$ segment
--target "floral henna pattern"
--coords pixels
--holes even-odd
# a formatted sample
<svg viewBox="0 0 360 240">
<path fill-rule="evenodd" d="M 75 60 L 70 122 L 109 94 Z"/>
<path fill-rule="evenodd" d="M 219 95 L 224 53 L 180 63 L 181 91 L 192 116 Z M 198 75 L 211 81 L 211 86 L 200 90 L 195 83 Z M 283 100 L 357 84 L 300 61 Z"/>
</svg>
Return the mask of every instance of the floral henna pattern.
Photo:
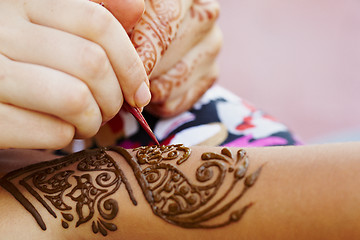
<svg viewBox="0 0 360 240">
<path fill-rule="evenodd" d="M 36 203 L 30 203 L 32 202 L 21 193 L 26 190 L 56 219 L 59 215 L 61 219 L 61 225 L 66 229 L 75 221 L 74 225 L 77 227 L 91 221 L 91 227 L 94 234 L 99 232 L 106 237 L 108 231 L 115 231 L 118 227 L 111 222 L 117 215 L 119 209 L 117 201 L 111 197 L 119 188 L 122 183 L 124 183 L 132 201 L 136 206 L 136 201 L 132 194 L 131 188 L 125 176 L 114 160 L 110 156 L 106 154 L 105 149 L 84 151 L 70 155 L 66 157 L 48 162 L 41 163 L 17 170 L 6 175 L 1 179 L 0 184 L 14 196 L 34 217 L 41 228 L 46 231 L 46 225 L 36 207 Z"/>
<path fill-rule="evenodd" d="M 12 172 L 4 176 L 0 181 L 0 185 L 12 194 L 33 216 L 42 229 L 46 231 L 46 225 L 41 215 L 47 212 L 55 218 L 59 217 L 63 228 L 68 229 L 71 225 L 75 227 L 88 223 L 89 227 L 95 234 L 100 233 L 105 236 L 111 231 L 117 231 L 117 225 L 113 223 L 119 211 L 119 204 L 113 195 L 119 190 L 120 185 L 124 184 L 130 199 L 135 206 L 137 205 L 130 184 L 119 166 L 105 151 L 113 151 L 121 155 L 131 167 L 136 178 L 143 192 L 155 215 L 172 224 L 186 228 L 211 228 L 220 227 L 240 220 L 244 213 L 251 207 L 252 203 L 248 203 L 239 209 L 233 209 L 233 205 L 237 202 L 256 181 L 261 171 L 261 167 L 253 173 L 246 176 L 249 163 L 245 150 L 239 150 L 235 157 L 228 148 L 223 148 L 220 153 L 208 152 L 202 154 L 199 166 L 194 170 L 193 174 L 187 175 L 181 169 L 189 160 L 192 150 L 180 144 L 177 145 L 140 147 L 133 150 L 133 154 L 121 147 L 112 147 L 93 150 L 87 150 L 58 159 L 29 166 Z M 46 211 L 36 209 L 42 205 Z M 231 183 L 228 185 L 223 183 L 226 181 Z"/>
<path fill-rule="evenodd" d="M 146 10 L 137 26 L 132 33 L 131 40 L 139 55 L 143 62 L 148 75 L 150 76 L 158 60 L 165 52 L 176 34 L 179 24 L 180 19 L 184 13 L 183 13 L 181 0 L 170 0 L 166 1 L 162 0 L 150 0 L 146 2 Z"/>
<path fill-rule="evenodd" d="M 231 209 L 234 205 L 256 181 L 261 171 L 262 166 L 253 173 L 246 176 L 247 171 L 249 164 L 249 160 L 244 150 L 240 149 L 234 157 L 232 153 L 228 148 L 223 148 L 220 154 L 211 152 L 202 153 L 200 165 L 194 170 L 193 175 L 187 175 L 181 170 L 181 166 L 187 161 L 190 155 L 190 149 L 181 145 L 141 147 L 133 149 L 135 153 L 135 159 L 131 158 L 126 158 L 131 166 L 147 200 L 151 206 L 154 213 L 167 222 L 186 228 L 214 228 L 224 226 L 234 222 L 239 221 L 244 214 L 252 205 L 252 203 L 245 204 L 241 209 Z M 123 155 L 123 151 L 118 148 L 111 149 Z M 224 186 L 224 181 L 231 182 L 229 186 Z"/>
<path fill-rule="evenodd" d="M 205 62 L 213 60 L 217 56 L 219 49 L 215 48 L 207 50 L 207 52 L 201 52 L 194 57 L 190 57 L 177 63 L 174 67 L 164 74 L 151 80 L 150 88 L 153 95 L 151 102 L 146 109 L 151 113 L 156 116 L 169 117 L 174 116 L 191 108 L 196 101 L 213 85 L 217 78 L 217 74 L 214 74 L 210 71 L 205 75 L 201 77 L 198 76 L 198 71 Z"/>
<path fill-rule="evenodd" d="M 184 83 L 186 82 L 189 76 L 190 72 L 190 70 L 188 66 L 185 62 L 181 61 L 176 64 L 174 68 L 170 69 L 167 73 L 160 76 L 156 78 L 152 79 L 151 88 L 151 92 L 153 93 L 153 97 L 151 101 L 153 103 L 161 103 L 166 102 L 169 98 L 174 88 L 179 87 Z"/>
<path fill-rule="evenodd" d="M 201 22 L 205 20 L 214 20 L 218 18 L 219 14 L 219 5 L 217 1 L 211 0 L 194 0 L 194 2 L 190 10 L 191 17 L 197 19 Z"/>
</svg>

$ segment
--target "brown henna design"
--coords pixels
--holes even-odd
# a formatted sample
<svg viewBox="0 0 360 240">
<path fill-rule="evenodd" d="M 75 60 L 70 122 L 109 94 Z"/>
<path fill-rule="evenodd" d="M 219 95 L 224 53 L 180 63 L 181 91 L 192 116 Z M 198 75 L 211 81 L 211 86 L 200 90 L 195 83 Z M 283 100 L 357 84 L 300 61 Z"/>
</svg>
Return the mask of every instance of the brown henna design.
<svg viewBox="0 0 360 240">
<path fill-rule="evenodd" d="M 180 61 L 171 69 L 165 74 L 153 79 L 151 85 L 150 84 L 151 91 L 153 96 L 151 102 L 154 103 L 162 103 L 166 102 L 169 98 L 174 88 L 178 88 L 179 87 L 185 82 L 186 82 L 189 76 L 190 72 L 190 70 L 188 66 L 185 62 L 181 61 Z"/>
<path fill-rule="evenodd" d="M 151 85 L 150 85 L 153 96 L 151 102 L 147 107 L 146 110 L 156 116 L 171 117 L 181 113 L 191 108 L 195 102 L 199 100 L 202 95 L 213 85 L 217 78 L 217 76 L 207 75 L 201 77 L 196 75 L 196 71 L 206 62 L 212 59 L 215 59 L 218 53 L 217 49 L 212 49 L 207 52 L 197 54 L 196 58 L 187 59 L 183 61 L 178 62 L 175 67 L 171 69 L 166 73 L 156 78 L 152 79 Z M 206 74 L 210 74 L 212 73 L 206 72 Z M 196 79 L 192 76 L 198 77 Z"/>
<path fill-rule="evenodd" d="M 194 0 L 194 2 L 191 8 L 190 9 L 190 13 L 191 17 L 197 19 L 201 22 L 205 20 L 214 20 L 218 18 L 219 14 L 219 4 L 214 0 Z"/>
<path fill-rule="evenodd" d="M 131 187 L 124 174 L 117 164 L 105 151 L 114 151 L 121 155 L 131 167 L 147 201 L 155 214 L 167 222 L 186 228 L 212 228 L 224 226 L 240 220 L 243 215 L 253 204 L 249 203 L 239 209 L 232 209 L 233 205 L 254 185 L 261 171 L 261 167 L 253 173 L 246 176 L 249 160 L 244 150 L 239 150 L 235 157 L 228 148 L 223 148 L 220 153 L 208 152 L 202 154 L 200 165 L 194 170 L 193 175 L 187 176 L 181 169 L 189 159 L 192 150 L 179 144 L 177 145 L 140 147 L 133 150 L 134 157 L 126 149 L 119 147 L 110 147 L 106 149 L 88 150 L 73 154 L 66 157 L 29 166 L 12 172 L 4 176 L 0 181 L 0 185 L 12 194 L 33 216 L 42 229 L 46 231 L 46 225 L 41 215 L 46 211 L 55 218 L 60 217 L 61 225 L 65 229 L 75 225 L 75 227 L 91 222 L 91 228 L 94 233 L 100 233 L 105 236 L 111 231 L 117 230 L 117 226 L 111 222 L 118 215 L 119 209 L 117 200 L 112 197 L 123 182 L 133 204 L 137 205 Z M 40 211 L 36 210 L 40 203 L 46 210 Z M 228 179 L 232 182 L 228 187 L 223 183 Z M 240 180 L 244 183 L 239 185 Z"/>
<path fill-rule="evenodd" d="M 159 58 L 164 54 L 174 37 L 179 26 L 179 22 L 183 12 L 181 0 L 148 0 L 146 3 L 146 9 L 142 18 L 132 33 L 131 40 L 143 62 L 148 75 L 151 74 Z"/>
<path fill-rule="evenodd" d="M 249 161 L 245 151 L 240 149 L 234 157 L 228 148 L 223 148 L 220 154 L 210 152 L 202 154 L 201 158 L 203 162 L 195 171 L 193 176 L 186 176 L 179 167 L 190 157 L 190 149 L 180 145 L 171 145 L 169 146 L 162 146 L 140 147 L 133 150 L 135 153 L 135 163 L 133 158 L 125 158 L 131 166 L 147 200 L 151 206 L 155 214 L 170 223 L 187 228 L 214 228 L 224 226 L 234 222 L 239 221 L 244 214 L 253 204 L 249 203 L 242 208 L 230 211 L 231 207 L 237 202 L 256 181 L 261 171 L 262 167 L 253 173 L 245 177 L 249 165 Z M 233 181 L 224 193 L 218 193 L 221 187 L 225 188 L 223 182 L 230 177 Z M 242 180 L 244 180 L 242 190 L 233 197 L 228 196 L 232 193 L 236 193 L 238 184 Z M 123 149 L 115 148 L 110 149 L 124 155 Z M 227 219 L 219 219 L 226 214 L 228 215 Z"/>
<path fill-rule="evenodd" d="M 72 222 L 76 219 L 75 228 L 90 221 L 92 222 L 92 229 L 94 233 L 100 232 L 103 236 L 107 235 L 107 231 L 115 231 L 118 227 L 109 221 L 114 219 L 118 212 L 118 202 L 110 197 L 119 189 L 123 182 L 134 205 L 136 205 L 136 201 L 133 196 L 131 188 L 125 176 L 114 160 L 107 154 L 104 149 L 99 149 L 79 152 L 60 159 L 33 165 L 12 172 L 6 175 L 1 179 L 0 184 L 14 196 L 34 217 L 41 228 L 46 231 L 46 225 L 36 207 L 36 200 L 27 198 L 22 193 L 25 189 L 55 218 L 62 217 L 61 224 L 66 230 Z M 76 168 L 77 171 L 69 170 Z M 30 202 L 35 200 L 35 204 Z M 60 215 L 55 212 L 59 211 Z"/>
</svg>

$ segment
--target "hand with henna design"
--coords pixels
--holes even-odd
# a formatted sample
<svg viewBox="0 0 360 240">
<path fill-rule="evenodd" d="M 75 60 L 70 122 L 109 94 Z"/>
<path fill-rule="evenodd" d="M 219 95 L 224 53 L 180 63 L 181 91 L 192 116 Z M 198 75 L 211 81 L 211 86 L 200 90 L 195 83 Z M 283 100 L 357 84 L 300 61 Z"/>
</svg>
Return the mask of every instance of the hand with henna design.
<svg viewBox="0 0 360 240">
<path fill-rule="evenodd" d="M 2 0 L 0 4 L 0 142 L 0 148 L 59 148 L 65 146 L 75 137 L 84 138 L 92 136 L 96 133 L 102 123 L 112 118 L 120 109 L 124 99 L 132 106 L 143 107 L 149 102 L 150 96 L 148 78 L 142 62 L 130 40 L 128 34 L 144 12 L 144 0 L 109 0 L 97 3 L 86 0 Z"/>
<path fill-rule="evenodd" d="M 222 44 L 222 36 L 218 26 L 214 23 L 219 14 L 219 6 L 216 0 L 145 0 L 145 12 L 140 21 L 135 27 L 131 35 L 131 39 L 143 62 L 148 75 L 150 76 L 150 85 L 152 96 L 151 102 L 146 109 L 153 114 L 162 117 L 167 117 L 176 115 L 190 108 L 213 83 L 217 77 L 218 71 L 215 59 L 219 51 Z"/>
</svg>

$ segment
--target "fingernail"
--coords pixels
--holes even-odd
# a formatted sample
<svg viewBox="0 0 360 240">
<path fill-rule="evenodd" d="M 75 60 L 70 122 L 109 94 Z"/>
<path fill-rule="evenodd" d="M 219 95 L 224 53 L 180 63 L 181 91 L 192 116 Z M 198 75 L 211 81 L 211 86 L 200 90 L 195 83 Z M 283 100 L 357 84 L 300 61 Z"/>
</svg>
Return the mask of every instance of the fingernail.
<svg viewBox="0 0 360 240">
<path fill-rule="evenodd" d="M 143 82 L 138 89 L 135 95 L 135 102 L 137 106 L 137 107 L 141 107 L 145 106 L 149 103 L 151 98 L 151 94 L 149 89 L 146 83 L 144 82 Z"/>
</svg>

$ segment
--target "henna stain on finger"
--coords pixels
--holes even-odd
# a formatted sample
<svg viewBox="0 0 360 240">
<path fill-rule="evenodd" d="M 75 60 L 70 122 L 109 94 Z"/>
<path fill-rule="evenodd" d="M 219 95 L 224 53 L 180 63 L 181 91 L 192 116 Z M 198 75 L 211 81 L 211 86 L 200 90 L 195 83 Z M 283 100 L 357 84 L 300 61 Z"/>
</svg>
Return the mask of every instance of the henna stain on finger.
<svg viewBox="0 0 360 240">
<path fill-rule="evenodd" d="M 190 14 L 192 18 L 197 19 L 201 22 L 205 21 L 206 20 L 210 21 L 211 20 L 215 20 L 218 18 L 220 9 L 219 6 L 218 2 L 214 0 L 194 0 L 192 7 L 190 9 Z"/>
<path fill-rule="evenodd" d="M 152 98 L 151 102 L 154 103 L 163 103 L 167 101 L 175 88 L 179 88 L 184 82 L 186 82 L 189 76 L 190 72 L 190 70 L 188 66 L 185 62 L 181 61 L 180 61 L 171 69 L 165 74 L 162 75 L 156 78 L 152 79 L 152 82 L 150 86 L 152 94 Z"/>
<path fill-rule="evenodd" d="M 189 174 L 190 169 L 183 171 L 183 166 L 190 161 L 191 149 L 180 144 L 167 146 L 150 146 L 136 148 L 130 151 L 120 147 L 113 147 L 82 151 L 56 160 L 35 164 L 9 173 L 0 180 L 0 185 L 12 194 L 34 218 L 42 229 L 46 231 L 46 226 L 43 216 L 46 212 L 55 218 L 60 217 L 61 226 L 65 229 L 89 223 L 89 228 L 95 234 L 99 233 L 105 236 L 110 232 L 117 230 L 117 225 L 113 223 L 119 212 L 119 204 L 114 195 L 123 183 L 133 205 L 137 205 L 130 183 L 117 163 L 106 151 L 114 151 L 123 157 L 132 169 L 135 177 L 142 191 L 154 214 L 169 223 L 186 228 L 212 228 L 221 227 L 240 220 L 254 203 L 248 203 L 239 208 L 234 205 L 256 182 L 261 172 L 262 166 L 253 173 L 246 176 L 249 161 L 245 150 L 239 149 L 235 157 L 228 148 L 222 148 L 221 153 L 211 152 L 206 152 L 201 155 L 201 159 L 193 159 L 198 166 Z"/>
<path fill-rule="evenodd" d="M 150 0 L 146 2 L 145 13 L 135 29 L 133 31 L 131 35 L 131 40 L 144 64 L 147 74 L 150 75 L 159 59 L 165 52 L 176 34 L 176 30 L 179 26 L 179 20 L 183 14 L 182 5 L 180 0 L 170 0 L 166 1 L 162 0 Z"/>
</svg>

